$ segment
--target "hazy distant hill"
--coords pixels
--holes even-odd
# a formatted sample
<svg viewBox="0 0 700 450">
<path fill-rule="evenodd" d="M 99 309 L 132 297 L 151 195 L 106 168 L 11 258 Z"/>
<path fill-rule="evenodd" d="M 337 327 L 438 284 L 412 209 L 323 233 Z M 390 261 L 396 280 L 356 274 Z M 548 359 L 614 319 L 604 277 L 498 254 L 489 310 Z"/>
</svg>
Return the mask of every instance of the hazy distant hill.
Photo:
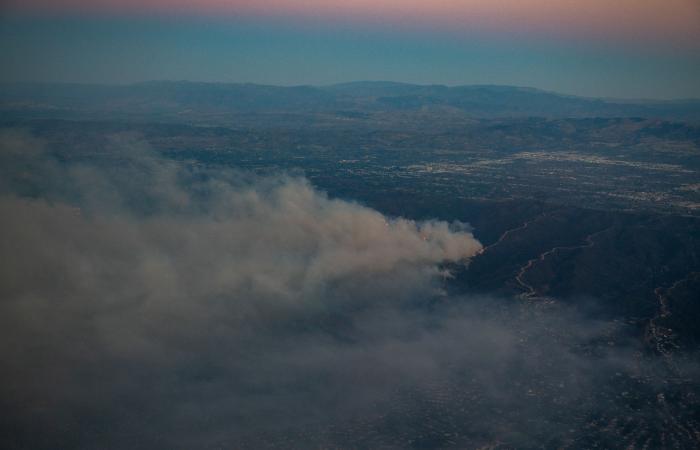
<svg viewBox="0 0 700 450">
<path fill-rule="evenodd" d="M 595 99 L 562 95 L 530 88 L 499 86 L 467 86 L 417 85 L 387 82 L 354 82 L 323 87 L 301 86 L 285 87 L 250 84 L 175 82 L 156 81 L 120 86 L 97 85 L 29 83 L 0 85 L 0 112 L 7 113 L 28 111 L 45 116 L 100 113 L 107 114 L 164 114 L 291 113 L 341 113 L 414 112 L 448 111 L 474 118 L 523 117 L 535 116 L 557 118 L 608 117 L 636 117 L 681 120 L 700 120 L 700 100 L 662 101 L 630 101 Z"/>
</svg>

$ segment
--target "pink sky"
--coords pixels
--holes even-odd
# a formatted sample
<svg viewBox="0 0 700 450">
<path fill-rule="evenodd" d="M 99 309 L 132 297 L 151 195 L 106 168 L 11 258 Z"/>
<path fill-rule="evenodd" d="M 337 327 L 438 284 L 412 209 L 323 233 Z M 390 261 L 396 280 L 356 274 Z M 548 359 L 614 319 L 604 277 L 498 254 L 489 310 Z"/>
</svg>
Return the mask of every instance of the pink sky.
<svg viewBox="0 0 700 450">
<path fill-rule="evenodd" d="M 474 29 L 495 31 L 524 32 L 553 36 L 598 39 L 613 39 L 689 43 L 696 47 L 700 41 L 700 0 L 431 0 L 425 1 L 411 0 L 159 0 L 50 0 L 3 0 L 4 8 L 31 10 L 42 12 L 86 12 L 140 14 L 175 14 L 190 13 L 209 15 L 231 14 L 249 16 L 286 16 L 327 20 L 346 19 L 442 29 L 453 31 Z"/>
</svg>

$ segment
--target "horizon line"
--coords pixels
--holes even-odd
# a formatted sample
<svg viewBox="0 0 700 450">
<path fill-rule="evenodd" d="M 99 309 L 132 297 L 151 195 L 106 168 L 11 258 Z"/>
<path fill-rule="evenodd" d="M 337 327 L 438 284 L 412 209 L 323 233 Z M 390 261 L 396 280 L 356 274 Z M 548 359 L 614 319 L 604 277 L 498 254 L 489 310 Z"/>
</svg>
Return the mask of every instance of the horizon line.
<svg viewBox="0 0 700 450">
<path fill-rule="evenodd" d="M 213 85 L 250 86 L 280 88 L 310 88 L 321 89 L 354 84 L 377 84 L 398 85 L 418 87 L 441 87 L 449 89 L 458 88 L 506 88 L 536 92 L 563 97 L 612 102 L 639 103 L 669 103 L 700 102 L 700 97 L 676 97 L 672 98 L 650 97 L 618 97 L 572 94 L 550 89 L 531 86 L 503 84 L 475 83 L 463 84 L 439 83 L 425 83 L 385 80 L 360 79 L 358 80 L 329 83 L 274 84 L 251 81 L 226 81 L 175 79 L 147 79 L 138 81 L 116 82 L 95 82 L 38 80 L 20 81 L 5 80 L 0 81 L 0 85 L 53 85 L 99 87 L 127 87 L 147 84 L 170 83 Z"/>
</svg>

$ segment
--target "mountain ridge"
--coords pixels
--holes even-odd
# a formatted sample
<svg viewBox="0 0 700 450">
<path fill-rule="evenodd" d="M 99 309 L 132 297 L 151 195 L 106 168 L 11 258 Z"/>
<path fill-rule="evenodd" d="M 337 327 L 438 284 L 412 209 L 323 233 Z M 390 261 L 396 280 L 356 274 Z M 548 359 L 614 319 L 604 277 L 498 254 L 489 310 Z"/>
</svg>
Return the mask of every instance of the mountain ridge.
<svg viewBox="0 0 700 450">
<path fill-rule="evenodd" d="M 62 83 L 0 83 L 0 113 L 29 109 L 49 111 L 90 112 L 106 112 L 137 111 L 148 114 L 177 113 L 189 109 L 209 113 L 335 113 L 339 111 L 351 111 L 367 113 L 388 112 L 400 112 L 404 113 L 448 110 L 473 118 L 518 117 L 576 118 L 587 117 L 634 117 L 679 120 L 700 120 L 700 99 L 662 100 L 629 100 L 580 97 L 527 87 L 499 85 L 425 85 L 383 81 L 362 81 L 322 86 L 301 85 L 293 86 L 280 86 L 250 83 L 216 83 L 185 81 L 148 81 L 125 85 Z"/>
</svg>

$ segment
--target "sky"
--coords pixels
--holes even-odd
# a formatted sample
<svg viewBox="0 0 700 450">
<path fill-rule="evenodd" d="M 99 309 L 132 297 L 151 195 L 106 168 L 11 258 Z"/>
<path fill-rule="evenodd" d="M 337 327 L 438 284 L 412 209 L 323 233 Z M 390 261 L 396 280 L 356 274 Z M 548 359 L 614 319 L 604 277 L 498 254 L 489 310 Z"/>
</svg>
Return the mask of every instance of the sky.
<svg viewBox="0 0 700 450">
<path fill-rule="evenodd" d="M 592 0 L 584 1 L 562 0 L 387 0 L 380 2 L 365 0 L 326 1 L 318 0 L 95 0 L 89 3 L 77 0 L 5 0 L 0 7 L 0 81 L 44 81 L 106 83 L 129 83 L 156 79 L 259 83 L 285 85 L 311 84 L 321 85 L 360 80 L 386 80 L 427 84 L 502 84 L 534 87 L 576 95 L 628 98 L 700 98 L 700 3 L 696 0 Z"/>
</svg>

